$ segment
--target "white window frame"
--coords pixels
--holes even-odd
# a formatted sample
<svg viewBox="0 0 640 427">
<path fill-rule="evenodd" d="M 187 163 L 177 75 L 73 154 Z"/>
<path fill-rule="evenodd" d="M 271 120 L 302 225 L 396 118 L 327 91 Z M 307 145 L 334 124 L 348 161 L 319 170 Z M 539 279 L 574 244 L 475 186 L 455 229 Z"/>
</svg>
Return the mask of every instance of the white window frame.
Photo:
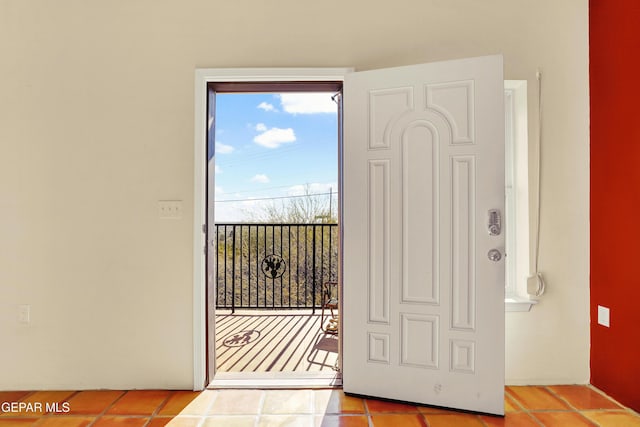
<svg viewBox="0 0 640 427">
<path fill-rule="evenodd" d="M 526 288 L 527 278 L 529 274 L 529 204 L 528 153 L 528 120 L 527 97 L 527 80 L 505 80 L 505 95 L 504 99 L 505 111 L 505 203 L 504 224 L 506 236 L 505 306 L 507 311 L 529 311 L 535 302 L 529 299 Z"/>
</svg>

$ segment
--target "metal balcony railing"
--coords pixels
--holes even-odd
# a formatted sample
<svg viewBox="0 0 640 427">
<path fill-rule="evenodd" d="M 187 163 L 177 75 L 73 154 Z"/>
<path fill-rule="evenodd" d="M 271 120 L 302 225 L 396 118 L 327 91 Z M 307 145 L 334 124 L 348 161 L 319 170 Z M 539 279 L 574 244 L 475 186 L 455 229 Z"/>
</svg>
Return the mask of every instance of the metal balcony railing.
<svg viewBox="0 0 640 427">
<path fill-rule="evenodd" d="M 283 309 L 320 308 L 322 284 L 328 281 L 336 281 L 338 272 L 338 224 L 262 224 L 233 223 L 215 225 L 216 252 L 215 256 L 216 308 L 229 309 Z"/>
</svg>

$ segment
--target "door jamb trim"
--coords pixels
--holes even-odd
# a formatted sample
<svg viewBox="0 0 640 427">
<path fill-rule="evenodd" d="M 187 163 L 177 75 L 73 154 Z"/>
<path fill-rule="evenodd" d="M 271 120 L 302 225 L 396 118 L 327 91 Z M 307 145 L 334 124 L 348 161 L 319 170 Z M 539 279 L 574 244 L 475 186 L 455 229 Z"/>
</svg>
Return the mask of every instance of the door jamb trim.
<svg viewBox="0 0 640 427">
<path fill-rule="evenodd" d="M 206 196 L 207 160 L 207 85 L 211 82 L 268 82 L 291 81 L 344 81 L 346 75 L 353 72 L 353 68 L 209 68 L 195 70 L 194 143 L 194 183 L 193 220 L 193 391 L 202 391 L 207 385 L 207 350 L 206 272 L 206 260 L 205 249 L 207 244 L 206 235 L 203 231 L 203 224 L 207 224 Z"/>
</svg>

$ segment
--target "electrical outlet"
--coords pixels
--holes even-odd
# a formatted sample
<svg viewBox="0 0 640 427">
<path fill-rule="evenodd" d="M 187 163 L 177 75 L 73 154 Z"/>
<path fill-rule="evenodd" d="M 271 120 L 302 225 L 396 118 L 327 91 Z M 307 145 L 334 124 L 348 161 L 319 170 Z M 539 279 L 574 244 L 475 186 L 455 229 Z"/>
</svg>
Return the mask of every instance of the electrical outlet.
<svg viewBox="0 0 640 427">
<path fill-rule="evenodd" d="M 610 309 L 606 307 L 598 305 L 598 324 L 606 327 L 610 327 Z"/>
<path fill-rule="evenodd" d="M 159 217 L 163 219 L 178 219 L 182 218 L 182 200 L 163 200 L 159 201 L 158 200 Z"/>
<path fill-rule="evenodd" d="M 26 324 L 30 323 L 30 305 L 19 305 L 18 308 L 18 320 L 20 323 L 24 323 Z"/>
</svg>

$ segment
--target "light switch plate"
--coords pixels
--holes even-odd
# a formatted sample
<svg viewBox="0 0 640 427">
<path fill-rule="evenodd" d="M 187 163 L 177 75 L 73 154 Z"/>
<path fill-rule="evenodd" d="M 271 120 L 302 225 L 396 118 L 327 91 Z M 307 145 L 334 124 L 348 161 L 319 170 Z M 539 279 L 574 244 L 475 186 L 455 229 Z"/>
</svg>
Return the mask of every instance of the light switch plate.
<svg viewBox="0 0 640 427">
<path fill-rule="evenodd" d="M 18 308 L 18 322 L 26 324 L 30 323 L 30 305 L 19 305 Z"/>
<path fill-rule="evenodd" d="M 178 219 L 182 218 L 182 200 L 158 200 L 159 217 L 163 219 Z"/>
<path fill-rule="evenodd" d="M 598 324 L 599 324 L 606 327 L 610 327 L 610 309 L 606 307 L 598 305 Z"/>
</svg>

